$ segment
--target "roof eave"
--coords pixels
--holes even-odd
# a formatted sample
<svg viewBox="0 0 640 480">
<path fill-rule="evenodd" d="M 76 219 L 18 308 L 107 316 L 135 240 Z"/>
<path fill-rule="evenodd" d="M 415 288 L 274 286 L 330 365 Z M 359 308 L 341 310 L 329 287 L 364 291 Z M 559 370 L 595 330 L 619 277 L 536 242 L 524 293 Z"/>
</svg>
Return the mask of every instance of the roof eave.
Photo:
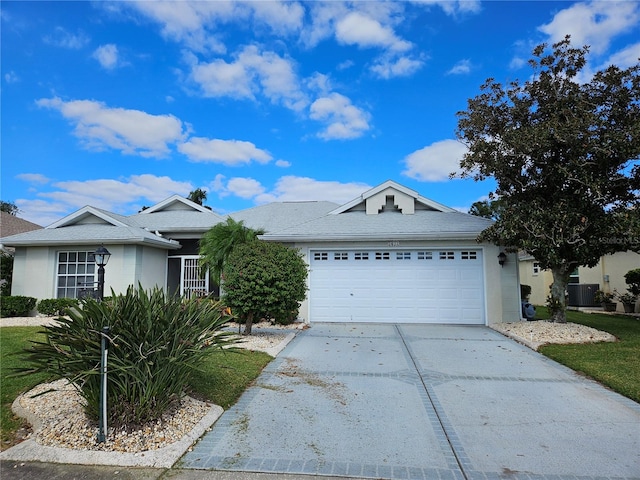
<svg viewBox="0 0 640 480">
<path fill-rule="evenodd" d="M 171 250 L 175 250 L 181 248 L 180 243 L 172 240 L 157 241 L 147 238 L 113 239 L 104 238 L 98 241 L 84 239 L 76 240 L 72 239 L 66 240 L 26 240 L 6 243 L 2 243 L 3 246 L 14 247 L 36 247 L 89 245 L 94 246 L 99 243 L 133 245 L 144 245 Z"/>
<path fill-rule="evenodd" d="M 411 233 L 402 234 L 400 233 L 378 234 L 337 234 L 321 236 L 299 235 L 280 235 L 276 234 L 272 235 L 267 234 L 259 236 L 258 238 L 265 241 L 290 242 L 296 242 L 300 243 L 305 242 L 329 242 L 352 241 L 376 241 L 403 240 L 407 241 L 420 240 L 476 240 L 480 232 L 452 232 L 430 233 L 425 234 Z"/>
</svg>

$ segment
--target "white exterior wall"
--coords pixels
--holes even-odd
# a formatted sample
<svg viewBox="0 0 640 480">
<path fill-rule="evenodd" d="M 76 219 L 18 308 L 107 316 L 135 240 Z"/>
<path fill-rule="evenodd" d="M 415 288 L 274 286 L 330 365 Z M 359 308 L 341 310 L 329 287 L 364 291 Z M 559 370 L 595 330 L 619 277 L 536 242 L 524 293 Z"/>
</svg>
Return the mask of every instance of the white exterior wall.
<svg viewBox="0 0 640 480">
<path fill-rule="evenodd" d="M 105 296 L 110 295 L 112 288 L 116 294 L 125 292 L 129 285 L 137 287 L 139 282 L 146 290 L 157 286 L 166 289 L 167 261 L 167 255 L 166 250 L 143 246 L 133 245 L 108 245 L 104 246 L 112 254 L 105 268 Z M 67 251 L 81 251 L 92 250 L 92 247 L 77 245 L 60 247 L 16 247 L 12 285 L 12 295 L 20 295 L 34 297 L 39 300 L 43 299 L 56 298 L 56 271 L 58 252 L 62 250 Z"/>
<path fill-rule="evenodd" d="M 520 320 L 520 296 L 517 269 L 517 258 L 516 254 L 509 254 L 505 267 L 500 267 L 497 256 L 501 250 L 498 246 L 487 244 L 479 244 L 459 241 L 437 242 L 404 241 L 398 242 L 373 242 L 364 243 L 344 242 L 336 242 L 319 244 L 315 243 L 300 243 L 292 245 L 303 253 L 305 261 L 310 265 L 310 249 L 329 249 L 380 248 L 390 251 L 413 248 L 444 249 L 456 249 L 467 248 L 471 250 L 479 248 L 483 253 L 484 265 L 485 315 L 487 324 L 503 322 L 511 322 Z M 301 304 L 298 317 L 306 323 L 310 323 L 310 306 L 307 298 Z M 309 289 L 309 276 L 306 283 Z"/>
<path fill-rule="evenodd" d="M 14 260 L 14 265 L 12 281 L 12 295 L 19 295 L 33 297 L 38 299 L 55 298 L 55 274 L 56 250 L 50 247 L 17 247 L 15 251 Z"/>
<path fill-rule="evenodd" d="M 108 264 L 105 268 L 105 296 L 113 289 L 116 294 L 124 293 L 130 285 L 137 288 L 139 283 L 145 289 L 150 289 L 156 286 L 166 290 L 167 260 L 167 251 L 139 245 L 105 245 L 112 255 Z"/>
</svg>

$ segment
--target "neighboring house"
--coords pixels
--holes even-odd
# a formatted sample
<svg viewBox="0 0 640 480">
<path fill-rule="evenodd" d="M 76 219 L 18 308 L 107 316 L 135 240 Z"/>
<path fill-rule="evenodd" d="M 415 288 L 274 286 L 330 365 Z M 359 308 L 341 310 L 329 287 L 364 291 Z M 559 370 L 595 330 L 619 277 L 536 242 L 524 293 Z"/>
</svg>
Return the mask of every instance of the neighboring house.
<svg viewBox="0 0 640 480">
<path fill-rule="evenodd" d="M 569 306 L 578 307 L 600 307 L 593 301 L 593 295 L 597 289 L 607 292 L 612 292 L 616 291 L 621 294 L 626 293 L 628 286 L 625 281 L 624 275 L 631 269 L 640 268 L 640 253 L 627 251 L 603 256 L 597 265 L 591 268 L 585 267 L 580 267 L 572 274 L 567 292 L 569 296 L 568 300 Z M 536 305 L 544 305 L 546 301 L 553 278 L 550 270 L 542 270 L 536 260 L 528 254 L 521 254 L 519 258 L 519 271 L 520 283 L 530 285 L 533 290 L 529 301 Z M 623 311 L 622 305 L 618 302 L 617 311 Z M 635 309 L 638 311 L 638 304 Z"/>
<path fill-rule="evenodd" d="M 0 211 L 0 237 L 5 237 L 14 235 L 35 230 L 42 229 L 43 227 L 3 211 Z M 13 253 L 13 248 L 7 248 L 3 245 L 0 245 L 1 251 L 8 251 L 8 253 Z"/>
<path fill-rule="evenodd" d="M 388 180 L 341 207 L 329 202 L 282 202 L 255 207 L 229 215 L 251 228 L 264 228 L 261 240 L 281 242 L 300 249 L 309 265 L 308 294 L 300 309 L 300 318 L 307 322 L 379 322 L 485 324 L 521 319 L 517 257 L 510 253 L 503 267 L 498 262 L 499 246 L 476 242 L 477 235 L 491 224 L 490 220 L 465 214 L 430 200 L 399 184 Z M 91 207 L 85 207 L 40 231 L 4 238 L 2 242 L 17 248 L 12 293 L 43 298 L 78 295 L 79 284 L 95 282 L 95 267 L 92 263 L 92 253 L 101 243 L 113 254 L 106 268 L 105 291 L 123 292 L 131 284 L 149 288 L 156 285 L 188 295 L 192 292 L 210 291 L 214 288 L 197 274 L 198 240 L 207 229 L 225 219 L 207 209 L 176 195 L 138 214 L 125 217 Z"/>
</svg>

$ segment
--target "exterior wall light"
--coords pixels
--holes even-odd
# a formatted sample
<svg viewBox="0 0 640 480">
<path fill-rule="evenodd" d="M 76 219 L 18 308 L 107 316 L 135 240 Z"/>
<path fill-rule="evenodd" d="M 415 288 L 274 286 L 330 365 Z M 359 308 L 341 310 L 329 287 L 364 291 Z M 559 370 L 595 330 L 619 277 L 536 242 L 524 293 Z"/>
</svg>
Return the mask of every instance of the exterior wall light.
<svg viewBox="0 0 640 480">
<path fill-rule="evenodd" d="M 500 252 L 498 256 L 498 261 L 501 267 L 503 267 L 507 260 L 507 256 L 504 252 Z"/>
</svg>

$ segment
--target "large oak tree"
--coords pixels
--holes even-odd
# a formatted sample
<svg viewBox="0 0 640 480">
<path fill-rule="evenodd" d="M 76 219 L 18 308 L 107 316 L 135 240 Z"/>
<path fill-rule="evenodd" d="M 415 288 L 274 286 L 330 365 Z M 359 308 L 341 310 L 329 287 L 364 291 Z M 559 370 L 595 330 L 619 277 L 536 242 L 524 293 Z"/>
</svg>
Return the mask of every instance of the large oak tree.
<svg viewBox="0 0 640 480">
<path fill-rule="evenodd" d="M 566 322 L 565 292 L 570 274 L 580 266 L 594 266 L 603 254 L 640 248 L 638 240 L 640 236 L 640 63 L 626 69 L 610 66 L 590 76 L 586 68 L 589 47 L 574 48 L 568 37 L 550 47 L 546 43 L 536 47 L 529 64 L 533 71 L 526 82 L 515 81 L 505 86 L 489 78 L 482 86 L 480 95 L 468 101 L 468 109 L 458 113 L 457 137 L 469 148 L 461 162 L 462 176 L 482 180 L 493 176 L 497 185 L 494 197 L 500 199 L 501 213 L 496 222 L 481 234 L 480 240 L 492 241 L 513 250 L 524 250 L 534 256 L 543 268 L 552 270 L 553 278 L 549 303 L 554 321 Z"/>
</svg>

